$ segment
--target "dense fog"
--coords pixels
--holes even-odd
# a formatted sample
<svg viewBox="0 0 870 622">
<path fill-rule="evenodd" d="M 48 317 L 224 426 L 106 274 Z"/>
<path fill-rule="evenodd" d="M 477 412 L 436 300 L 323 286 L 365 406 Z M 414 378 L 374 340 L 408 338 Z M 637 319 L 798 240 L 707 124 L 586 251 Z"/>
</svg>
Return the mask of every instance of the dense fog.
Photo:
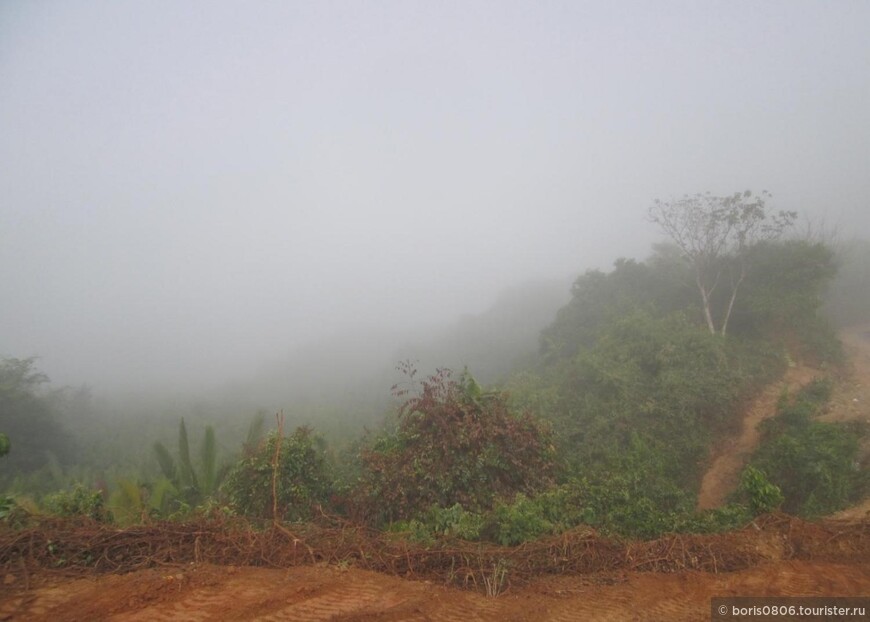
<svg viewBox="0 0 870 622">
<path fill-rule="evenodd" d="M 97 394 L 178 393 L 274 408 L 289 400 L 345 404 L 357 389 L 389 396 L 391 366 L 400 358 L 419 359 L 424 367 L 469 365 L 495 381 L 517 351 L 535 351 L 538 333 L 568 299 L 571 280 L 588 268 L 607 268 L 619 256 L 644 258 L 661 235 L 645 216 L 652 200 L 699 192 L 771 191 L 771 205 L 846 237 L 869 232 L 870 84 L 870 5 L 864 2 L 668 3 L 394 2 L 261 2 L 35 3 L 11 0 L 0 7 L 0 358 L 34 357 L 56 386 L 88 384 Z"/>
</svg>

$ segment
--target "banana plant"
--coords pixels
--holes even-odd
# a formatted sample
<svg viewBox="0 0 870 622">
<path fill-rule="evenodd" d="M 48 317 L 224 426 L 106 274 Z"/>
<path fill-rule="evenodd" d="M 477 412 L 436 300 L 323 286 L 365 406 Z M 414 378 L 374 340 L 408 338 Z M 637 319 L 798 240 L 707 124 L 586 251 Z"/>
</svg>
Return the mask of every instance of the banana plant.
<svg viewBox="0 0 870 622">
<path fill-rule="evenodd" d="M 192 461 L 189 441 L 185 423 L 182 417 L 179 427 L 178 448 L 178 461 L 174 459 L 166 447 L 159 441 L 155 442 L 153 448 L 164 477 L 179 491 L 185 502 L 194 507 L 216 492 L 226 472 L 226 468 L 219 468 L 217 464 L 217 448 L 214 430 L 210 425 L 206 427 L 200 453 L 199 474 Z"/>
</svg>

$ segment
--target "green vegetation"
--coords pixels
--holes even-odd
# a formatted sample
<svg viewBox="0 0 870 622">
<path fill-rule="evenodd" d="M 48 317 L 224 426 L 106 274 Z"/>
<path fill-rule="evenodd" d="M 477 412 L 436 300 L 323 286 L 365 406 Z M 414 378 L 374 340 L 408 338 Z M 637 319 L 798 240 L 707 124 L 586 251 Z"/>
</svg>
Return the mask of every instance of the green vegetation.
<svg viewBox="0 0 870 622">
<path fill-rule="evenodd" d="M 816 416 L 830 398 L 830 381 L 820 381 L 781 401 L 778 415 L 765 423 L 761 445 L 746 468 L 728 506 L 703 513 L 695 510 L 699 485 L 717 438 L 735 432 L 747 403 L 797 359 L 834 367 L 843 361 L 841 348 L 824 317 L 824 296 L 845 256 L 811 240 L 779 240 L 794 218 L 791 213 L 767 214 L 763 197 L 743 195 L 694 197 L 654 207 L 651 214 L 675 243 L 656 246 L 647 261 L 617 259 L 611 272 L 589 271 L 575 280 L 569 301 L 540 333 L 540 352 L 496 387 L 482 387 L 467 370 L 455 377 L 445 368 L 419 382 L 413 363 L 400 364 L 406 380 L 393 391 L 403 401 L 386 423 L 359 440 L 336 418 L 318 429 L 333 429 L 332 445 L 304 423 L 307 417 L 328 412 L 311 404 L 293 420 L 294 433 L 284 436 L 283 425 L 263 438 L 264 413 L 256 415 L 245 436 L 238 419 L 211 425 L 212 405 L 199 404 L 179 416 L 178 408 L 166 408 L 161 420 L 128 413 L 122 421 L 137 428 L 137 442 L 122 447 L 92 413 L 100 409 L 86 389 L 48 391 L 32 360 L 7 360 L 0 365 L 0 429 L 0 455 L 4 455 L 0 520 L 19 524 L 29 511 L 127 524 L 215 512 L 272 520 L 305 521 L 332 514 L 428 542 L 445 537 L 513 545 L 585 525 L 607 534 L 648 539 L 665 532 L 710 532 L 739 527 L 759 514 L 780 510 L 808 517 L 820 516 L 860 500 L 870 489 L 867 465 L 859 464 L 862 425 L 822 423 Z M 174 453 L 163 441 L 143 445 L 140 438 L 161 438 L 180 419 Z M 190 422 L 202 441 L 192 449 L 187 429 Z M 490 367 L 493 377 L 505 371 L 503 359 Z M 68 433 L 61 421 L 86 421 Z M 494 332 L 477 341 L 498 342 Z M 844 318 L 858 313 L 838 306 Z M 701 241 L 700 231 L 715 233 Z"/>
<path fill-rule="evenodd" d="M 101 491 L 88 489 L 80 485 L 77 485 L 70 490 L 62 491 L 46 496 L 43 500 L 43 506 L 48 513 L 60 517 L 69 517 L 84 516 L 98 522 L 106 522 L 109 518 L 104 505 L 104 500 Z"/>
<path fill-rule="evenodd" d="M 835 258 L 838 268 L 838 272 L 827 294 L 824 307 L 826 315 L 838 326 L 845 326 L 870 322 L 870 240 L 862 239 L 855 239 L 834 245 Z"/>
<path fill-rule="evenodd" d="M 659 489 L 661 481 L 670 481 L 682 488 L 693 486 L 697 480 L 696 464 L 704 460 L 711 437 L 731 427 L 733 414 L 754 389 L 786 365 L 777 352 L 755 349 L 742 341 L 724 341 L 692 324 L 681 313 L 655 317 L 650 312 L 637 310 L 609 320 L 600 330 L 597 342 L 568 360 L 558 361 L 541 369 L 543 382 L 551 383 L 555 401 L 555 415 L 550 415 L 559 434 L 561 454 L 577 475 L 634 471 L 645 473 L 647 489 Z"/>
<path fill-rule="evenodd" d="M 51 396 L 44 388 L 49 379 L 36 369 L 34 359 L 7 359 L 0 362 L 0 427 L 14 450 L 9 452 L 4 462 L 3 476 L 14 472 L 31 473 L 42 467 L 50 454 L 62 463 L 69 463 L 74 453 L 68 434 L 57 418 Z M 8 479 L 3 477 L 0 484 L 8 484 Z"/>
<path fill-rule="evenodd" d="M 174 459 L 164 445 L 159 441 L 154 443 L 153 448 L 164 477 L 171 485 L 172 492 L 179 495 L 184 502 L 190 506 L 196 506 L 216 492 L 226 472 L 227 468 L 218 468 L 217 459 L 217 449 L 214 430 L 210 425 L 206 427 L 200 451 L 200 467 L 198 475 L 191 459 L 189 441 L 183 417 L 179 425 L 178 452 L 178 461 Z"/>
<path fill-rule="evenodd" d="M 777 487 L 781 488 L 789 510 L 790 491 L 766 463 L 746 472 L 735 504 L 713 512 L 694 513 L 695 495 L 714 439 L 733 431 L 744 406 L 764 385 L 774 380 L 796 356 L 827 364 L 841 361 L 839 345 L 821 315 L 822 294 L 835 273 L 834 255 L 825 246 L 801 240 L 765 241 L 741 249 L 740 296 L 720 290 L 707 292 L 710 314 L 728 319 L 727 339 L 721 328 L 711 331 L 702 305 L 692 287 L 697 266 L 670 246 L 660 246 L 648 262 L 617 260 L 612 273 L 588 272 L 575 282 L 572 300 L 543 332 L 539 366 L 514 377 L 507 386 L 513 404 L 553 423 L 564 482 L 547 496 L 521 500 L 517 506 L 502 505 L 501 517 L 513 516 L 532 531 L 555 532 L 582 523 L 623 535 L 648 538 L 664 531 L 707 531 L 733 527 L 757 513 L 774 509 L 783 502 Z M 553 510 L 554 495 L 571 497 L 570 512 Z M 722 275 L 726 275 L 730 260 L 720 253 Z M 496 536 L 502 541 L 513 541 L 509 529 Z"/>
<path fill-rule="evenodd" d="M 762 471 L 752 466 L 748 466 L 744 471 L 741 478 L 740 492 L 748 498 L 749 506 L 754 514 L 768 513 L 779 509 L 784 500 L 781 489 L 770 482 Z"/>
<path fill-rule="evenodd" d="M 768 475 L 770 482 L 782 491 L 782 509 L 786 512 L 810 518 L 832 513 L 858 501 L 870 491 L 870 472 L 859 465 L 859 440 L 866 433 L 865 426 L 860 422 L 846 424 L 821 422 L 815 418 L 830 396 L 830 382 L 816 381 L 791 398 L 785 398 L 776 417 L 766 422 L 763 441 L 750 463 Z"/>
<path fill-rule="evenodd" d="M 109 496 L 107 504 L 115 522 L 124 525 L 136 524 L 154 518 L 182 518 L 190 515 L 191 507 L 179 499 L 177 490 L 167 478 L 159 478 L 153 483 L 140 483 L 137 479 L 123 477 L 116 480 L 114 489 Z"/>
<path fill-rule="evenodd" d="M 332 488 L 332 478 L 329 471 L 325 453 L 325 443 L 308 428 L 302 427 L 289 436 L 280 439 L 278 433 L 271 433 L 259 447 L 253 448 L 229 471 L 223 491 L 231 508 L 243 515 L 260 518 L 273 518 L 289 520 L 303 520 L 310 517 L 313 509 L 318 505 L 326 503 Z"/>
<path fill-rule="evenodd" d="M 699 294 L 705 321 L 710 333 L 726 335 L 738 292 L 749 274 L 755 248 L 762 243 L 779 238 L 793 223 L 797 216 L 795 212 L 768 213 L 765 202 L 771 196 L 765 191 L 755 196 L 749 191 L 721 197 L 704 194 L 698 194 L 667 202 L 656 200 L 649 212 L 650 217 L 680 250 L 692 269 L 695 284 Z M 725 294 L 720 305 L 716 304 L 716 293 Z"/>
<path fill-rule="evenodd" d="M 448 507 L 458 503 L 472 512 L 490 508 L 498 497 L 545 489 L 552 481 L 554 472 L 553 449 L 546 429 L 528 415 L 514 416 L 508 409 L 505 396 L 497 392 L 484 392 L 467 371 L 455 382 L 447 369 L 440 371 L 423 381 L 420 393 L 407 399 L 399 411 L 399 423 L 396 431 L 383 434 L 362 455 L 363 475 L 358 492 L 363 515 L 376 524 L 388 521 L 415 518 L 433 506 Z M 415 371 L 406 365 L 409 380 L 413 380 Z"/>
<path fill-rule="evenodd" d="M 791 240 L 777 244 L 765 243 L 754 247 L 749 254 L 754 268 L 743 289 L 742 304 L 736 308 L 733 322 L 735 331 L 748 338 L 783 343 L 792 350 L 791 355 L 822 365 L 843 363 L 843 355 L 839 341 L 823 312 L 824 297 L 837 273 L 837 260 L 833 251 L 824 245 L 803 240 Z"/>
</svg>

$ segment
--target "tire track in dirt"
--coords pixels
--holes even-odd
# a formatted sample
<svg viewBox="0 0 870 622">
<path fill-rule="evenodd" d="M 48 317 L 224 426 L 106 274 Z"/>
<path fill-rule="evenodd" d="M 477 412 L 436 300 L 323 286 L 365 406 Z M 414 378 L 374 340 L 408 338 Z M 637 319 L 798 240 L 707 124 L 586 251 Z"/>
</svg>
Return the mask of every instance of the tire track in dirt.
<svg viewBox="0 0 870 622">
<path fill-rule="evenodd" d="M 270 588 L 261 584 L 258 588 L 254 586 L 242 586 L 231 580 L 224 585 L 208 587 L 191 591 L 170 605 L 163 603 L 157 603 L 134 612 L 117 615 L 110 619 L 125 622 L 172 621 L 197 622 L 220 619 L 234 606 L 234 602 L 251 602 L 256 603 L 268 598 L 271 592 Z M 184 590 L 183 586 L 179 586 L 179 594 Z"/>
<path fill-rule="evenodd" d="M 78 594 L 88 593 L 90 582 L 86 580 L 74 580 L 66 582 L 63 586 L 49 587 L 43 589 L 28 591 L 21 595 L 12 598 L 0 605 L 0 621 L 15 619 L 28 619 L 32 617 L 44 616 L 58 609 Z"/>
<path fill-rule="evenodd" d="M 224 569 L 214 566 L 207 573 L 225 575 L 203 588 L 189 586 L 186 572 L 165 577 L 177 585 L 178 594 L 142 607 L 116 613 L 110 619 L 117 622 L 136 622 L 148 620 L 187 622 L 198 622 L 202 620 L 255 620 L 265 622 L 295 621 L 314 622 L 329 620 L 431 620 L 431 614 L 422 611 L 433 609 L 432 594 L 447 594 L 446 588 L 421 582 L 412 582 L 367 571 L 330 568 L 293 568 L 286 571 L 263 569 Z M 446 622 L 476 621 L 484 619 L 472 613 L 464 599 L 477 595 L 455 590 L 436 607 L 438 620 Z M 486 603 L 481 609 L 486 612 L 490 607 Z M 75 607 L 75 603 L 67 603 L 66 608 Z"/>
<path fill-rule="evenodd" d="M 572 622 L 584 620 L 697 620 L 709 618 L 710 599 L 715 596 L 844 596 L 870 593 L 870 563 L 843 564 L 792 560 L 769 562 L 747 570 L 716 574 L 699 572 L 661 573 L 626 572 L 583 576 L 558 576 L 543 578 L 519 590 L 494 598 L 420 581 L 410 581 L 362 570 L 321 567 L 299 567 L 283 570 L 205 566 L 180 571 L 171 580 L 150 570 L 86 580 L 68 581 L 31 590 L 32 606 L 3 619 L 60 622 L 87 620 L 170 620 L 181 622 L 196 620 L 393 622 L 400 621 L 453 622 L 518 622 L 537 621 Z M 157 589 L 160 580 L 169 588 Z"/>
<path fill-rule="evenodd" d="M 832 564 L 796 562 L 778 562 L 739 572 L 718 574 L 692 572 L 662 575 L 653 573 L 628 575 L 625 581 L 611 586 L 590 586 L 555 606 L 551 606 L 544 619 L 555 622 L 574 622 L 585 620 L 691 621 L 709 619 L 711 599 L 716 596 L 809 596 L 856 595 L 865 593 L 870 582 L 870 569 Z"/>
<path fill-rule="evenodd" d="M 265 622 L 297 621 L 302 622 L 317 622 L 325 620 L 437 620 L 445 622 L 473 622 L 491 618 L 482 618 L 473 610 L 490 611 L 489 603 L 475 601 L 476 595 L 416 581 L 406 581 L 372 572 L 355 570 L 335 573 L 331 576 L 335 583 L 306 598 L 289 598 L 282 607 L 266 615 L 259 615 L 250 619 Z M 473 606 L 468 601 L 469 597 L 475 602 Z"/>
<path fill-rule="evenodd" d="M 388 611 L 405 602 L 408 596 L 402 597 L 397 591 L 385 590 L 383 585 L 379 585 L 365 577 L 359 577 L 353 583 L 346 585 L 340 580 L 315 595 L 283 603 L 280 609 L 268 615 L 260 616 L 252 619 L 264 622 L 279 622 L 287 620 L 297 620 L 301 622 L 315 622 L 321 620 L 341 619 L 351 614 L 359 614 L 371 611 Z"/>
</svg>

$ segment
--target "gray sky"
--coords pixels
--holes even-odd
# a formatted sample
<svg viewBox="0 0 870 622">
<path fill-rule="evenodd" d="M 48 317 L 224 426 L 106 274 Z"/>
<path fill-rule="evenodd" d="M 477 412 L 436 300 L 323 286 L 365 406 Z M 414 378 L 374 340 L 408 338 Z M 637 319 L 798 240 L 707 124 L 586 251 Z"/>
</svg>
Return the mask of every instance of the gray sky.
<svg viewBox="0 0 870 622">
<path fill-rule="evenodd" d="M 40 365 L 56 382 L 127 385 L 183 378 L 196 381 L 241 373 L 310 339 L 357 324 L 403 327 L 481 311 L 510 283 L 608 266 L 619 255 L 644 256 L 656 233 L 644 218 L 650 200 L 699 191 L 771 190 L 775 207 L 809 213 L 858 234 L 870 233 L 870 2 L 413 2 L 29 2 L 0 2 L 0 356 L 41 356 Z"/>
</svg>

